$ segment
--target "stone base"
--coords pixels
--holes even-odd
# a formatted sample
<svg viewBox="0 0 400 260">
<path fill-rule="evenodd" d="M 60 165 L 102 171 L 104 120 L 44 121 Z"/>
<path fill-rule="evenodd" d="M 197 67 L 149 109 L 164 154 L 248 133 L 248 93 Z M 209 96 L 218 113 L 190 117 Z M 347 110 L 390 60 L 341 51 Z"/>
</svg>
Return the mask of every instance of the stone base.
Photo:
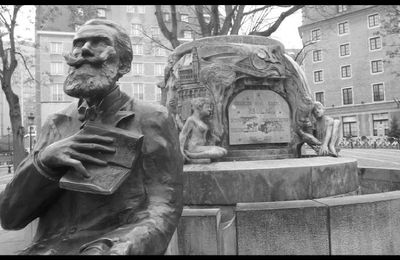
<svg viewBox="0 0 400 260">
<path fill-rule="evenodd" d="M 357 160 L 349 158 L 315 157 L 306 159 L 302 158 L 278 160 L 245 161 L 235 162 L 218 162 L 205 165 L 198 165 L 192 164 L 184 166 L 184 205 L 233 205 L 244 202 L 260 202 L 313 199 L 338 195 L 356 191 L 359 185 L 357 171 Z"/>
</svg>

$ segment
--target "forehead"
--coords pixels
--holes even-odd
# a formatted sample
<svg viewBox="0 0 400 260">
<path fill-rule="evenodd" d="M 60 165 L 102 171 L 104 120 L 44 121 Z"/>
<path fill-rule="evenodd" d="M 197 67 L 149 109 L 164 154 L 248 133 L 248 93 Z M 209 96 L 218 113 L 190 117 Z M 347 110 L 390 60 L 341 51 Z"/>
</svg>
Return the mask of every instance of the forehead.
<svg viewBox="0 0 400 260">
<path fill-rule="evenodd" d="M 96 37 L 102 37 L 107 38 L 111 41 L 113 42 L 116 36 L 117 32 L 115 29 L 105 25 L 83 25 L 77 32 L 74 37 L 73 41 L 80 39 Z"/>
</svg>

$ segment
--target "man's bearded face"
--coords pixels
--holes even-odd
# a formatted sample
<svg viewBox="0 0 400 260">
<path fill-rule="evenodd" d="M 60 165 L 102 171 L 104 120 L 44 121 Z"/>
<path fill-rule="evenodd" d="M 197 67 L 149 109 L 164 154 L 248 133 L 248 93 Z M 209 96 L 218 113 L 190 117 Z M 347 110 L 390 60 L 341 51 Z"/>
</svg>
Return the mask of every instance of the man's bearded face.
<svg viewBox="0 0 400 260">
<path fill-rule="evenodd" d="M 119 58 L 114 47 L 114 32 L 112 28 L 108 28 L 104 26 L 94 25 L 86 25 L 78 31 L 73 43 L 73 51 L 65 57 L 68 64 L 71 66 L 67 77 L 64 83 L 64 90 L 67 95 L 79 98 L 103 98 L 114 86 L 119 77 L 118 73 L 120 64 Z"/>
</svg>

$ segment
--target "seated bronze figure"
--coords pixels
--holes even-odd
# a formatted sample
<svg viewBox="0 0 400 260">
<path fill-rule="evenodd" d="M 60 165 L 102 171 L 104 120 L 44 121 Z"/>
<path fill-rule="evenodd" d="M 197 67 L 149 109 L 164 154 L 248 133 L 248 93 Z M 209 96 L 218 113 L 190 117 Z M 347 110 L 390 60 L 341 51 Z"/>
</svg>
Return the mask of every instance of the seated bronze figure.
<svg viewBox="0 0 400 260">
<path fill-rule="evenodd" d="M 323 105 L 319 102 L 315 102 L 312 111 L 312 113 L 316 120 L 315 123 L 315 136 L 321 143 L 317 153 L 321 156 L 329 156 L 338 157 L 338 149 L 337 147 L 338 143 L 340 120 L 330 117 L 325 115 L 325 109 Z"/>
<path fill-rule="evenodd" d="M 212 159 L 217 159 L 222 157 L 227 154 L 227 150 L 214 144 L 220 139 L 210 131 L 210 127 L 208 125 L 208 120 L 211 115 L 212 110 L 210 101 L 206 98 L 195 98 L 192 102 L 192 107 L 193 111 L 192 115 L 188 117 L 179 136 L 181 151 L 186 160 L 191 163 L 210 163 Z"/>
<path fill-rule="evenodd" d="M 16 168 L 15 175 L 0 196 L 0 216 L 1 224 L 4 229 L 15 230 L 22 229 L 32 221 L 39 217 L 38 228 L 33 243 L 21 253 L 26 254 L 94 255 L 101 254 L 164 254 L 178 223 L 182 210 L 182 182 L 183 162 L 179 147 L 178 133 L 173 119 L 164 107 L 144 103 L 134 99 L 120 90 L 117 84 L 118 79 L 129 72 L 133 58 L 130 37 L 121 26 L 109 20 L 95 19 L 86 22 L 77 32 L 73 40 L 72 52 L 65 57 L 70 67 L 64 86 L 66 94 L 79 99 L 64 110 L 49 117 L 41 128 L 40 135 L 32 153 Z M 91 181 L 91 170 L 100 167 L 109 167 L 105 170 L 95 170 L 99 174 L 103 174 L 112 179 L 116 169 L 128 170 L 128 174 L 115 191 L 111 189 L 108 195 L 61 188 L 60 180 L 70 174 L 75 174 L 75 184 L 80 185 L 78 178 Z M 112 129 L 119 128 L 129 132 L 143 141 L 139 147 L 135 143 L 136 138 L 128 138 L 133 142 L 123 142 L 114 139 L 121 133 L 107 134 L 107 128 Z M 109 154 L 120 154 L 124 149 L 135 150 L 124 155 L 135 154 L 136 159 L 116 160 Z M 104 126 L 103 132 L 86 133 L 88 122 L 96 126 Z M 124 167 L 115 167 L 111 163 L 121 161 Z M 108 156 L 95 156 L 102 153 Z M 68 179 L 64 184 L 68 186 Z M 91 167 L 85 168 L 89 163 Z"/>
</svg>

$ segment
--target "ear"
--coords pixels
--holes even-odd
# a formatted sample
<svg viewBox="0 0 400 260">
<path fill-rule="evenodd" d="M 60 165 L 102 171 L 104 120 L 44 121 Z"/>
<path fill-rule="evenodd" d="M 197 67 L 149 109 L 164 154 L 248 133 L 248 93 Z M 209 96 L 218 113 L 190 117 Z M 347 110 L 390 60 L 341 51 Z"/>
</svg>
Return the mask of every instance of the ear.
<svg viewBox="0 0 400 260">
<path fill-rule="evenodd" d="M 127 64 L 121 64 L 118 70 L 118 73 L 121 75 L 127 74 L 131 69 L 131 67 Z"/>
</svg>

